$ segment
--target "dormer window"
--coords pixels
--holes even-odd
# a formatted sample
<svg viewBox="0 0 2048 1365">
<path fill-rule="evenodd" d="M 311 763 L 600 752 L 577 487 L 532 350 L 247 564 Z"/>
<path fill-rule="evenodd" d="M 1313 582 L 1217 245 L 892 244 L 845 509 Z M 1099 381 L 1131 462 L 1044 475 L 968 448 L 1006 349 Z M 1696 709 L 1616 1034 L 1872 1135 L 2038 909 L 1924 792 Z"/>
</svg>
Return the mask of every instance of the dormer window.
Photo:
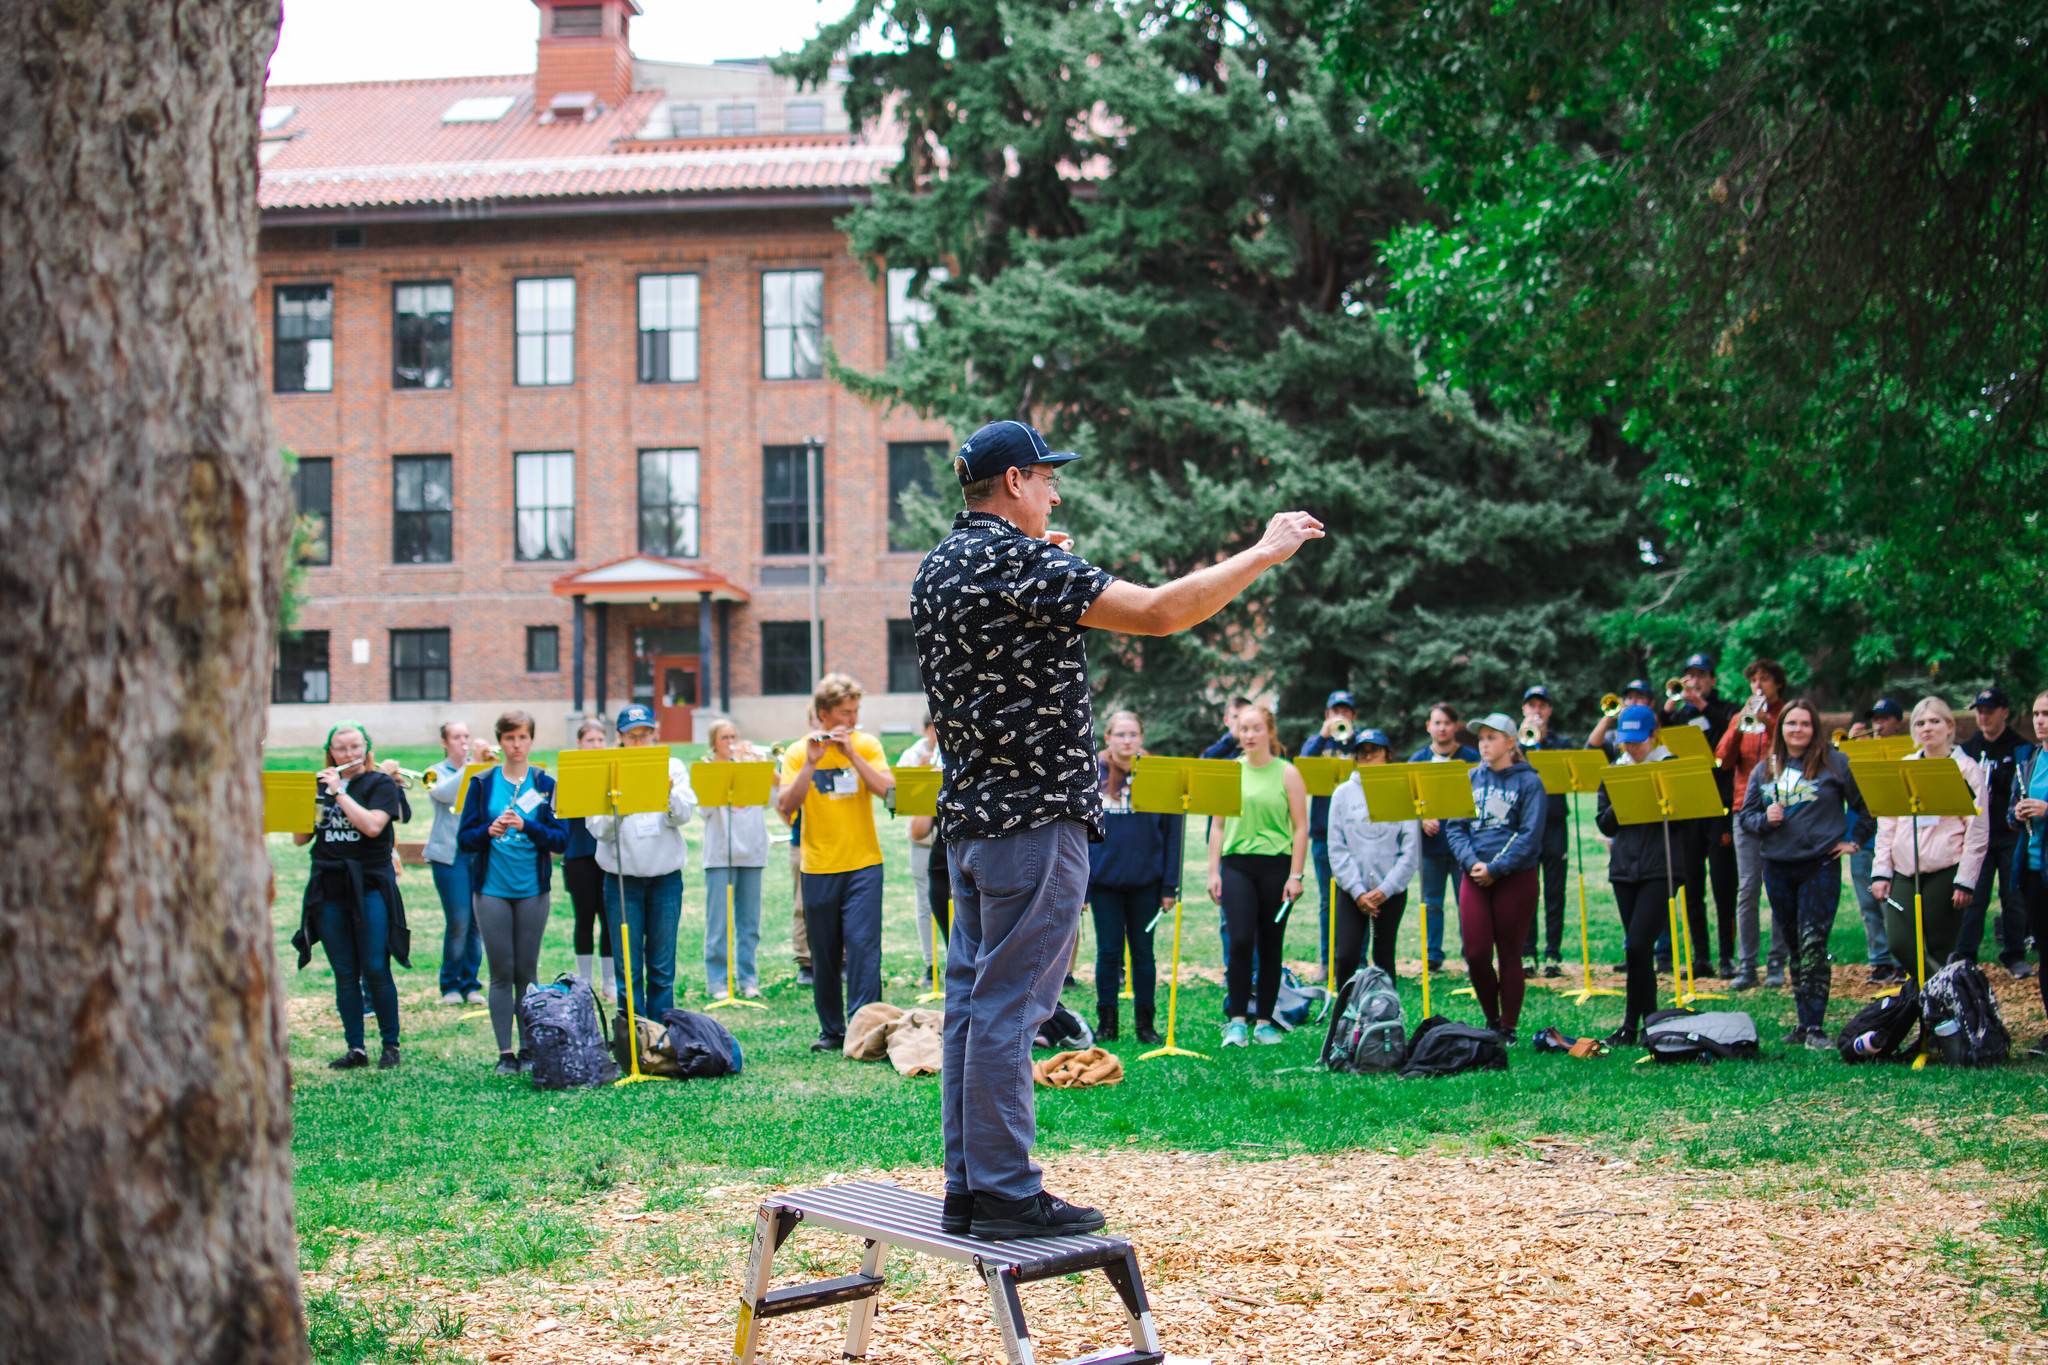
<svg viewBox="0 0 2048 1365">
<path fill-rule="evenodd" d="M 603 7 L 598 5 L 558 5 L 552 11 L 551 37 L 597 37 L 603 35 Z"/>
<path fill-rule="evenodd" d="M 601 109 L 597 96 L 592 91 L 559 93 L 550 100 L 543 122 L 586 122 L 596 117 Z"/>
</svg>

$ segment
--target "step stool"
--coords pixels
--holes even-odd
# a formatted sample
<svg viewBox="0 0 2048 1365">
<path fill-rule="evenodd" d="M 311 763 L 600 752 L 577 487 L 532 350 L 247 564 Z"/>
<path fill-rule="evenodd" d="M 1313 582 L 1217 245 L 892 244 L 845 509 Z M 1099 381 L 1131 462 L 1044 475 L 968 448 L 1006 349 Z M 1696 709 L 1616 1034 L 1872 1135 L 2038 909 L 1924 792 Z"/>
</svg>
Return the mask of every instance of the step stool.
<svg viewBox="0 0 2048 1365">
<path fill-rule="evenodd" d="M 1090 1235 L 989 1242 L 941 1231 L 942 1200 L 887 1182 L 855 1182 L 773 1197 L 760 1203 L 743 1290 L 732 1364 L 753 1365 L 764 1319 L 849 1302 L 844 1355 L 851 1360 L 864 1357 L 888 1251 L 896 1246 L 973 1267 L 984 1281 L 1009 1365 L 1037 1365 L 1017 1290 L 1020 1284 L 1093 1269 L 1102 1269 L 1118 1292 L 1132 1334 L 1131 1349 L 1113 1347 L 1068 1361 L 1062 1365 L 1162 1365 L 1165 1359 L 1144 1292 L 1133 1247 L 1124 1238 Z M 799 1223 L 808 1223 L 865 1239 L 860 1272 L 812 1284 L 770 1289 L 773 1257 Z"/>
</svg>

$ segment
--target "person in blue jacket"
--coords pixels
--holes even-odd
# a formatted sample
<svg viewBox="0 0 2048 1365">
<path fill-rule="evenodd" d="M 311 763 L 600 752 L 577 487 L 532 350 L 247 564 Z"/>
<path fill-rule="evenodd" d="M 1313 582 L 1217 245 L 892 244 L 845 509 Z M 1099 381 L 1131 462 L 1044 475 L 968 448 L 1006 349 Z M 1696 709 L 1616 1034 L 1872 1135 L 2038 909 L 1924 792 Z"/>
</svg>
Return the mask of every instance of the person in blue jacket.
<svg viewBox="0 0 2048 1365">
<path fill-rule="evenodd" d="M 1332 870 L 1329 843 L 1329 820 L 1331 797 L 1310 797 L 1309 804 L 1309 828 L 1310 854 L 1316 877 L 1316 891 L 1321 909 L 1318 956 L 1328 980 L 1329 960 Z M 1356 701 L 1352 693 L 1342 689 L 1329 693 L 1325 705 L 1325 717 L 1319 730 L 1305 738 L 1298 751 L 1300 756 L 1351 756 L 1357 746 L 1352 731 L 1357 719 Z"/>
<path fill-rule="evenodd" d="M 528 763 L 536 725 L 530 714 L 515 709 L 499 717 L 494 730 L 504 758 L 500 766 L 473 778 L 465 795 L 458 844 L 474 854 L 475 913 L 489 967 L 488 1007 L 500 1057 L 495 1074 L 508 1075 L 532 1069 L 524 1037 L 516 1054 L 511 1046 L 515 1004 L 536 980 L 541 943 L 549 913 L 552 855 L 567 851 L 568 829 L 553 813 L 554 778 Z"/>
<path fill-rule="evenodd" d="M 1132 770 L 1142 751 L 1142 725 L 1131 711 L 1120 711 L 1109 717 L 1099 769 L 1104 813 L 1104 840 L 1090 847 L 1089 903 L 1094 920 L 1096 941 L 1097 1040 L 1117 1040 L 1119 1027 L 1118 995 L 1122 985 L 1124 947 L 1130 947 L 1135 1031 L 1140 1041 L 1154 1046 L 1165 1041 L 1155 1028 L 1156 977 L 1152 925 L 1179 898 L 1183 816 L 1134 811 L 1131 802 Z"/>
<path fill-rule="evenodd" d="M 1470 773 L 1476 817 L 1443 821 L 1443 831 L 1462 875 L 1459 887 L 1459 921 L 1463 951 L 1475 996 L 1485 1014 L 1488 1027 L 1512 1044 L 1516 1039 L 1525 986 L 1522 952 L 1536 909 L 1539 887 L 1537 864 L 1545 835 L 1547 799 L 1540 776 L 1524 759 L 1516 739 L 1517 723 L 1499 711 L 1474 723 L 1481 764 Z"/>
<path fill-rule="evenodd" d="M 2008 811 L 2009 823 L 2021 832 L 2014 853 L 2033 938 L 2038 948 L 2048 949 L 2048 760 L 2044 760 L 2044 751 L 2048 751 L 2048 690 L 2035 695 L 2030 715 L 2037 742 L 2020 753 Z M 2048 1057 L 2048 1034 L 2044 1034 L 2028 1051 L 2033 1058 Z M 2048 1010 L 2048 969 L 2036 976 L 2044 1008 Z"/>
<path fill-rule="evenodd" d="M 1439 820 L 1422 821 L 1420 888 L 1424 906 L 1428 964 L 1431 972 L 1441 971 L 1445 958 L 1443 940 L 1445 888 L 1455 887 L 1460 878 Z M 1408 762 L 1458 762 L 1468 765 L 1480 763 L 1479 751 L 1457 739 L 1461 721 L 1460 712 L 1448 702 L 1437 702 L 1430 708 L 1426 722 L 1431 741 L 1411 755 Z"/>
</svg>

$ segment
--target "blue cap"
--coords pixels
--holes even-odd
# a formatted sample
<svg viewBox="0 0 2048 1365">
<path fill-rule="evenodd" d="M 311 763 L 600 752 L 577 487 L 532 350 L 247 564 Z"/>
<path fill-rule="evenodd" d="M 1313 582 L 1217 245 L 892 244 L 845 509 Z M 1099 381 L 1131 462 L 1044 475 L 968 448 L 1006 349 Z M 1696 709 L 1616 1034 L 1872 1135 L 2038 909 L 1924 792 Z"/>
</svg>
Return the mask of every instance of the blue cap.
<svg viewBox="0 0 2048 1365">
<path fill-rule="evenodd" d="M 963 485 L 994 477 L 1012 468 L 1021 468 L 1036 464 L 1061 464 L 1080 458 L 1077 453 L 1052 451 L 1038 431 L 1021 421 L 1005 420 L 987 425 L 975 432 L 957 453 L 965 466 L 959 477 Z"/>
<path fill-rule="evenodd" d="M 1372 745 L 1391 752 L 1393 746 L 1385 731 L 1375 728 L 1354 732 L 1352 742 L 1354 746 Z"/>
<path fill-rule="evenodd" d="M 1649 682 L 1645 679 L 1635 679 L 1629 681 L 1622 690 L 1624 694 L 1631 692 L 1640 692 L 1647 696 L 1652 694 Z"/>
<path fill-rule="evenodd" d="M 1326 699 L 1325 706 L 1326 710 L 1341 706 L 1350 708 L 1355 712 L 1357 708 L 1354 696 L 1348 691 L 1340 689 L 1330 693 Z"/>
<path fill-rule="evenodd" d="M 633 703 L 621 708 L 618 714 L 615 729 L 622 734 L 630 729 L 643 728 L 655 728 L 657 723 L 652 709 L 644 704 Z"/>
<path fill-rule="evenodd" d="M 1522 697 L 1522 701 L 1526 703 L 1531 700 L 1542 700 L 1548 703 L 1552 700 L 1545 686 L 1539 684 L 1526 690 Z"/>
<path fill-rule="evenodd" d="M 1904 718 L 1905 712 L 1901 704 L 1889 698 L 1881 698 L 1871 706 L 1870 713 L 1871 717 L 1887 717 Z"/>
<path fill-rule="evenodd" d="M 1978 710 L 2010 707 L 2010 702 L 2007 694 L 2000 686 L 1992 685 L 1981 691 L 1972 702 L 1972 709 Z"/>
<path fill-rule="evenodd" d="M 1716 673 L 1714 657 L 1710 653 L 1700 652 L 1688 656 L 1684 664 L 1684 670 L 1699 670 L 1709 673 Z"/>
<path fill-rule="evenodd" d="M 1615 734 L 1620 742 L 1644 742 L 1655 738 L 1658 727 L 1657 715 L 1650 707 L 1642 705 L 1629 705 L 1617 714 Z"/>
</svg>

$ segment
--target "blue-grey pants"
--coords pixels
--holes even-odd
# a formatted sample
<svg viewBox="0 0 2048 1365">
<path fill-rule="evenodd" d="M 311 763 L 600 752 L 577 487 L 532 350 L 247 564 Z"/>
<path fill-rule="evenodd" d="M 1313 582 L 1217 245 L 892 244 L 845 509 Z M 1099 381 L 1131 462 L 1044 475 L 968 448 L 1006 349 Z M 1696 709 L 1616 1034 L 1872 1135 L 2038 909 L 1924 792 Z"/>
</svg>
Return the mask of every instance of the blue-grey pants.
<svg viewBox="0 0 2048 1365">
<path fill-rule="evenodd" d="M 1434 850 L 1425 842 L 1421 859 L 1420 879 L 1425 911 L 1425 927 L 1428 959 L 1431 970 L 1438 970 L 1444 963 L 1444 908 L 1446 885 L 1455 888 L 1459 873 L 1446 841 L 1441 848 Z"/>
<path fill-rule="evenodd" d="M 680 871 L 648 877 L 608 874 L 603 879 L 603 893 L 613 932 L 625 940 L 614 955 L 614 975 L 622 1011 L 629 997 L 634 1014 L 660 1023 L 664 1013 L 674 1005 L 675 960 L 683 887 Z M 630 952 L 631 984 L 627 983 L 627 952 Z"/>
<path fill-rule="evenodd" d="M 728 883 L 731 887 L 731 912 L 734 929 L 732 987 L 736 992 L 758 987 L 756 960 L 764 867 L 706 867 L 704 871 L 706 891 L 705 920 L 705 967 L 708 992 L 716 999 L 725 996 L 727 988 L 728 956 L 727 939 Z"/>
<path fill-rule="evenodd" d="M 1311 857 L 1317 883 L 1316 892 L 1321 908 L 1317 957 L 1327 974 L 1329 962 L 1331 904 L 1330 899 L 1332 876 L 1327 837 L 1319 840 L 1312 838 L 1310 845 Z"/>
<path fill-rule="evenodd" d="M 848 1016 L 881 997 L 880 961 L 881 957 L 883 865 L 877 864 L 851 871 L 801 874 L 801 897 L 814 977 L 814 1003 L 822 1037 L 843 1041 Z M 844 995 L 841 978 L 842 964 L 845 972 Z"/>
<path fill-rule="evenodd" d="M 481 931 L 475 922 L 472 900 L 473 853 L 458 852 L 450 864 L 430 863 L 433 880 L 444 912 L 444 935 L 439 981 L 442 993 L 470 994 L 481 990 L 479 975 L 483 950 Z"/>
<path fill-rule="evenodd" d="M 1029 1158 L 1036 1134 L 1031 1048 L 1034 1037 L 1057 1003 L 1080 925 L 1089 877 L 1088 836 L 1085 826 L 1064 818 L 1030 831 L 994 839 L 964 839 L 947 844 L 955 908 L 945 978 L 944 1054 L 941 1078 L 946 1189 L 1004 1200 L 1025 1200 L 1041 1191 L 1040 1168 Z"/>
<path fill-rule="evenodd" d="M 1864 846 L 1848 857 L 1850 880 L 1866 931 L 1867 966 L 1897 965 L 1890 951 L 1881 907 L 1869 890 L 1874 860 L 1874 846 Z"/>
</svg>

